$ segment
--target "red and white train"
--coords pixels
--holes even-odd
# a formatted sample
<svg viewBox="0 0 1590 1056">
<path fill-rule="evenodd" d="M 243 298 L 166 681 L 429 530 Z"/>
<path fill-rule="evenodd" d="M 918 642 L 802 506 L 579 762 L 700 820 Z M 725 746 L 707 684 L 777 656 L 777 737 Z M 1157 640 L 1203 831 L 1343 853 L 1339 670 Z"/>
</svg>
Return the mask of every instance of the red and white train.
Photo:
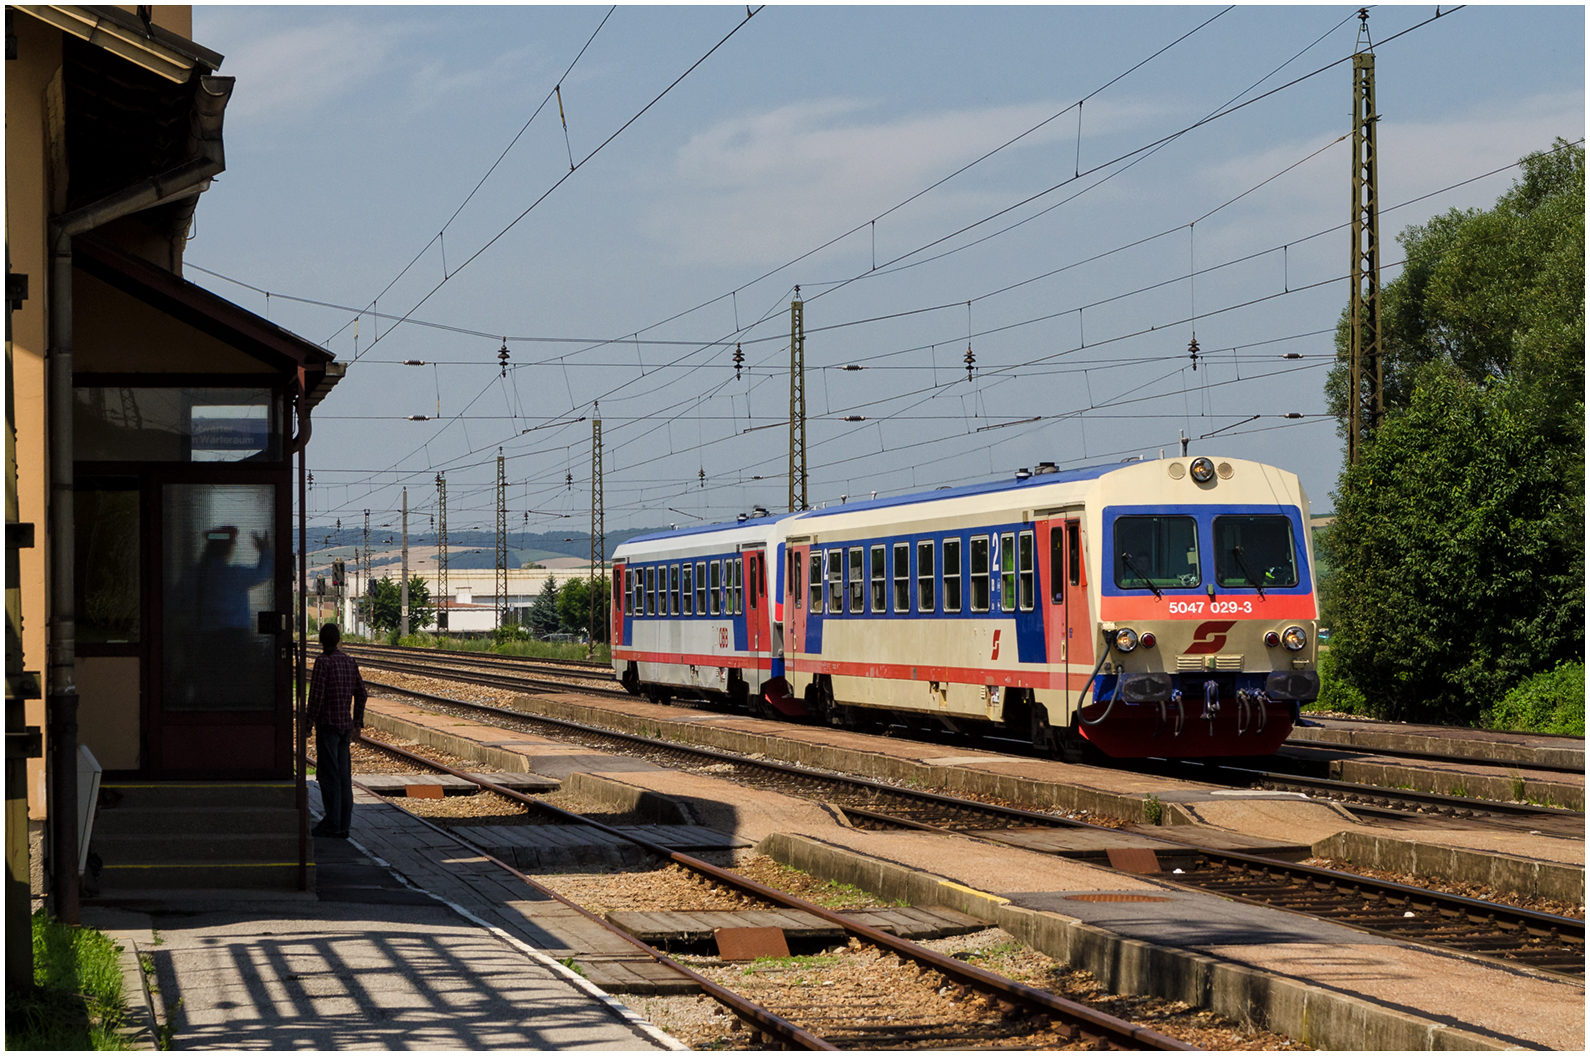
<svg viewBox="0 0 1590 1056">
<path fill-rule="evenodd" d="M 1185 457 L 1064 471 L 1047 464 L 1008 480 L 643 536 L 627 541 L 614 554 L 613 664 L 624 686 L 659 700 L 682 696 L 749 704 L 765 715 L 851 726 L 886 720 L 953 730 L 997 729 L 1069 755 L 1086 743 L 1117 758 L 1267 755 L 1290 733 L 1299 706 L 1318 697 L 1316 601 L 1307 499 L 1294 474 L 1249 460 Z"/>
</svg>

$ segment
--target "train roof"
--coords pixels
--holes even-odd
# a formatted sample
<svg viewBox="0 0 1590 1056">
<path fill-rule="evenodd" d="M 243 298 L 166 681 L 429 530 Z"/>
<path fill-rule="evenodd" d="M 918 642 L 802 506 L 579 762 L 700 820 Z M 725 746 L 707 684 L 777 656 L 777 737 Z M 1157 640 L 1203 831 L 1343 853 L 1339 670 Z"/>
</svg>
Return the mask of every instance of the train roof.
<svg viewBox="0 0 1590 1056">
<path fill-rule="evenodd" d="M 1124 467 L 1119 462 L 1102 465 L 1035 474 L 1025 479 L 1011 477 L 900 495 L 853 501 L 818 509 L 753 518 L 740 522 L 726 522 L 691 526 L 632 537 L 623 545 L 770 525 L 784 520 L 816 518 L 820 516 L 879 509 L 960 498 L 1055 484 L 1094 480 L 1110 472 Z"/>
</svg>

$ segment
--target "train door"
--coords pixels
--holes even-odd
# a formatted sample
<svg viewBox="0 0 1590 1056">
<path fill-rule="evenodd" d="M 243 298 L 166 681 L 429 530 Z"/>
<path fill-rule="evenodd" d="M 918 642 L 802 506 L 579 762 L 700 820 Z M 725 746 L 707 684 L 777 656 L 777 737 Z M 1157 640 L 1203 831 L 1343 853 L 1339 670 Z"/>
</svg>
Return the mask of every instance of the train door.
<svg viewBox="0 0 1590 1056">
<path fill-rule="evenodd" d="M 802 653 L 806 635 L 806 600 L 805 576 L 810 546 L 792 546 L 787 549 L 789 565 L 785 578 L 786 596 L 784 600 L 785 656 Z"/>
<path fill-rule="evenodd" d="M 770 644 L 770 630 L 768 624 L 768 608 L 765 552 L 761 550 L 749 550 L 742 553 L 746 625 L 747 631 L 747 650 L 754 655 L 768 652 Z"/>
<path fill-rule="evenodd" d="M 1079 666 L 1090 670 L 1095 657 L 1087 595 L 1085 564 L 1082 551 L 1079 520 L 1056 518 L 1038 522 L 1039 542 L 1039 574 L 1044 586 L 1044 626 L 1048 662 L 1062 671 L 1069 704 L 1085 685 L 1086 673 L 1078 674 L 1071 669 Z"/>
<path fill-rule="evenodd" d="M 624 591 L 625 569 L 624 564 L 615 564 L 612 569 L 612 589 L 610 615 L 610 647 L 621 646 L 624 642 L 624 612 L 628 599 Z"/>
</svg>

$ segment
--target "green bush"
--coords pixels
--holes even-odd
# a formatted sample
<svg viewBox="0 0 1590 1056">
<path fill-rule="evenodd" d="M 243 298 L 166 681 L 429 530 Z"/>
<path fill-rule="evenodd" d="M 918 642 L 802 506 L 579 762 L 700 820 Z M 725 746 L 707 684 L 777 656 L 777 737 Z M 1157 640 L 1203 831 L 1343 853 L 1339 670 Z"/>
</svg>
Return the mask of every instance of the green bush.
<svg viewBox="0 0 1590 1056">
<path fill-rule="evenodd" d="M 102 932 L 53 922 L 41 912 L 32 917 L 32 935 L 35 990 L 8 995 L 6 1006 L 6 1049 L 31 1051 L 126 1050 L 133 1046 L 118 1032 L 126 1014 L 118 949 Z"/>
<path fill-rule="evenodd" d="M 1563 735 L 1585 736 L 1585 665 L 1581 663 L 1560 663 L 1554 670 L 1536 674 L 1507 693 L 1500 703 L 1486 713 L 1483 720 L 1484 728 L 1514 730 Z"/>
<path fill-rule="evenodd" d="M 1317 666 L 1321 684 L 1320 695 L 1316 702 L 1307 706 L 1304 710 L 1352 715 L 1368 715 L 1369 711 L 1363 694 L 1339 676 L 1330 650 L 1321 650 Z"/>
</svg>

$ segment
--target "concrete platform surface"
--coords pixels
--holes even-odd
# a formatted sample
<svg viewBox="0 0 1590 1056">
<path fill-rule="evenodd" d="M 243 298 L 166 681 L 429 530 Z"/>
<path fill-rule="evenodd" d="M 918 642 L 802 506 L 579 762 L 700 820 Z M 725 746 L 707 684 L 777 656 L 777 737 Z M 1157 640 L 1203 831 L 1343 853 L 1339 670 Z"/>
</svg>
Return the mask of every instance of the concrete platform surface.
<svg viewBox="0 0 1590 1056">
<path fill-rule="evenodd" d="M 1061 914 L 1133 938 L 1161 945 L 1185 947 L 1307 943 L 1350 943 L 1389 944 L 1396 940 L 1372 936 L 1319 919 L 1260 906 L 1232 901 L 1200 892 L 1166 889 L 1154 892 L 1128 891 L 1092 892 L 999 892 L 1016 906 Z"/>
<path fill-rule="evenodd" d="M 434 901 L 428 906 L 368 906 L 328 903 L 297 906 L 292 917 L 254 905 L 180 915 L 85 908 L 85 923 L 138 934 L 138 951 L 153 962 L 174 1048 L 257 1050 L 430 1049 L 660 1049 L 661 1044 L 616 1017 L 604 1004 Z"/>
</svg>

